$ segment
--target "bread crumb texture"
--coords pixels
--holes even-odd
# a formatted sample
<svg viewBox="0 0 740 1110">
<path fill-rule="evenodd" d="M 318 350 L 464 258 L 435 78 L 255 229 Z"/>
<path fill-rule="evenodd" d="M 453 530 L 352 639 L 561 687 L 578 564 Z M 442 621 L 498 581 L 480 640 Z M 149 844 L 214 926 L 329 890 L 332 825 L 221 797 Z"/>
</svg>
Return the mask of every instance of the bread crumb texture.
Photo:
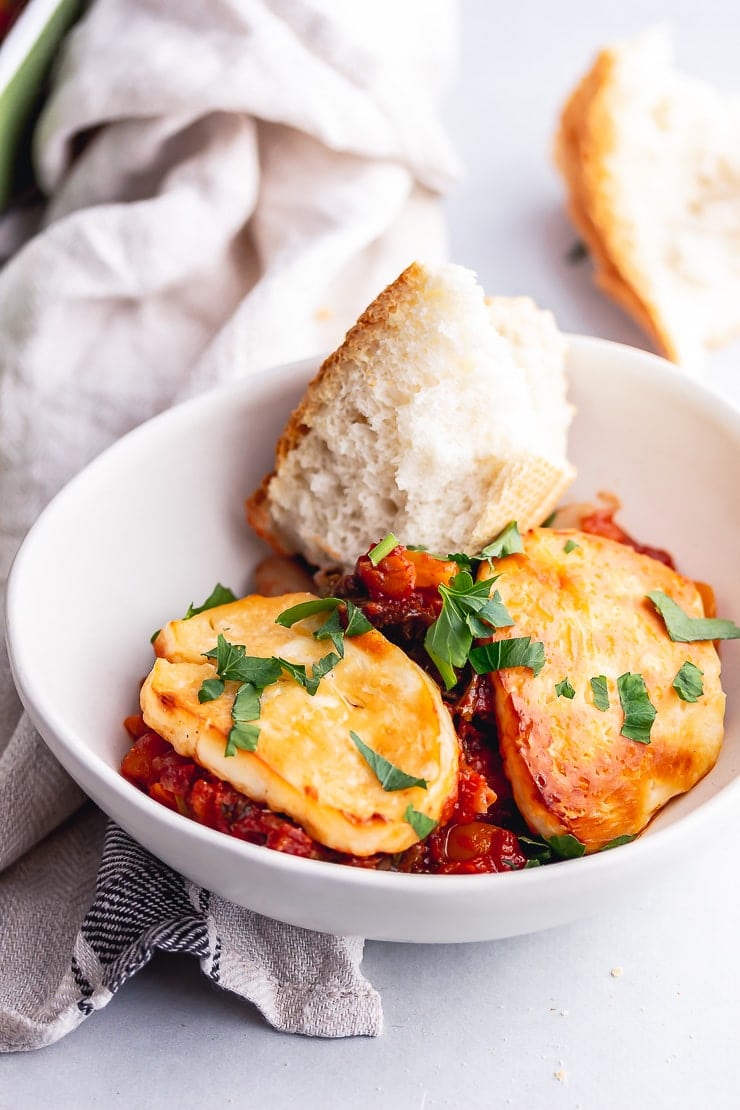
<svg viewBox="0 0 740 1110">
<path fill-rule="evenodd" d="M 555 158 L 566 183 L 569 214 L 592 254 L 597 284 L 633 316 L 667 357 L 691 369 L 701 369 L 705 347 L 724 343 L 740 333 L 740 101 L 725 97 L 708 83 L 680 73 L 673 65 L 670 35 L 658 27 L 633 40 L 605 48 L 569 98 L 562 113 L 555 145 Z"/>
<path fill-rule="evenodd" d="M 523 530 L 537 524 L 549 513 L 575 474 L 566 457 L 566 436 L 571 417 L 564 370 L 566 345 L 552 316 L 526 298 L 486 298 L 473 273 L 453 264 L 432 268 L 414 263 L 371 304 L 313 380 L 277 444 L 275 470 L 246 503 L 250 522 L 278 551 L 303 554 L 312 564 L 353 566 L 356 557 L 390 530 L 404 543 L 424 545 L 434 550 L 476 552 L 513 518 Z"/>
</svg>

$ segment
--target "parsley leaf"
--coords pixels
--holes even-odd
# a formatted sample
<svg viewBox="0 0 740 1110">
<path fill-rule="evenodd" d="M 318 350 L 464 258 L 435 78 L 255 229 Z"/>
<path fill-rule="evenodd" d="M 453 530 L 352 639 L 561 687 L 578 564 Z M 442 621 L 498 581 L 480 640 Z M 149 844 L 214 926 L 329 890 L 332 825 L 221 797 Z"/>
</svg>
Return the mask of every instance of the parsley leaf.
<svg viewBox="0 0 740 1110">
<path fill-rule="evenodd" d="M 570 554 L 573 550 L 577 549 L 581 546 L 572 539 L 568 539 L 565 544 L 563 549 L 565 554 Z"/>
<path fill-rule="evenodd" d="M 389 554 L 399 543 L 398 539 L 392 533 L 388 533 L 385 537 L 368 552 L 368 558 L 373 566 L 377 566 L 379 562 Z"/>
<path fill-rule="evenodd" d="M 607 851 L 631 842 L 636 839 L 637 834 L 624 834 L 614 838 L 601 847 L 600 851 Z"/>
<path fill-rule="evenodd" d="M 557 516 L 558 510 L 556 509 L 550 513 L 540 525 L 541 528 L 551 528 Z"/>
<path fill-rule="evenodd" d="M 720 640 L 740 638 L 740 627 L 730 620 L 711 618 L 693 618 L 687 615 L 675 601 L 661 590 L 648 592 L 647 597 L 653 604 L 664 621 L 670 639 L 675 642 L 689 642 L 709 640 Z"/>
<path fill-rule="evenodd" d="M 280 657 L 276 657 L 276 662 L 285 670 L 312 696 L 316 693 L 321 679 L 341 661 L 341 657 L 334 651 L 320 658 L 312 667 L 312 672 L 309 676 L 305 665 L 293 663 Z"/>
<path fill-rule="evenodd" d="M 482 549 L 481 555 L 487 558 L 501 558 L 516 553 L 520 553 L 524 551 L 523 541 L 516 521 L 511 521 L 487 546 Z"/>
<path fill-rule="evenodd" d="M 282 611 L 275 620 L 276 624 L 289 628 L 299 621 L 318 613 L 334 611 L 343 602 L 337 597 L 324 597 L 301 603 Z"/>
<path fill-rule="evenodd" d="M 345 607 L 346 617 L 346 622 L 345 635 L 351 638 L 356 636 L 361 635 L 373 630 L 373 625 L 365 616 L 361 609 L 352 602 L 348 600 L 342 603 Z"/>
<path fill-rule="evenodd" d="M 246 722 L 235 722 L 229 733 L 224 753 L 228 757 L 236 756 L 236 749 L 252 752 L 256 751 L 260 732 L 259 726 Z"/>
<path fill-rule="evenodd" d="M 607 683 L 607 679 L 605 675 L 591 677 L 590 684 L 593 695 L 594 706 L 599 710 L 604 711 L 608 710 L 610 704 Z"/>
<path fill-rule="evenodd" d="M 208 598 L 199 606 L 195 606 L 191 602 L 183 619 L 187 620 L 196 615 L 216 607 L 236 601 L 237 599 L 234 593 L 228 587 L 224 587 L 221 583 L 217 583 Z"/>
<path fill-rule="evenodd" d="M 489 597 L 493 579 L 474 582 L 471 574 L 465 569 L 454 576 L 449 585 L 440 584 L 438 589 L 443 601 L 442 611 L 437 619 L 428 629 L 425 638 L 425 648 L 441 675 L 448 690 L 456 684 L 457 678 L 454 668 L 463 667 L 467 662 L 474 639 L 488 636 L 494 629 L 511 626 L 513 622 L 497 590 Z"/>
<path fill-rule="evenodd" d="M 556 694 L 560 697 L 564 697 L 571 700 L 575 697 L 575 690 L 567 677 L 555 684 L 555 688 Z"/>
<path fill-rule="evenodd" d="M 702 680 L 703 672 L 694 664 L 688 660 L 682 664 L 675 677 L 672 685 L 681 700 L 688 702 L 696 702 L 704 693 Z"/>
<path fill-rule="evenodd" d="M 375 775 L 383 790 L 389 792 L 415 787 L 427 788 L 427 783 L 425 779 L 412 776 L 402 771 L 381 755 L 370 748 L 354 731 L 350 730 L 350 737 L 360 753 Z"/>
<path fill-rule="evenodd" d="M 314 631 L 313 635 L 315 639 L 320 640 L 331 639 L 335 649 L 339 656 L 343 658 L 344 652 L 344 641 L 345 631 L 341 623 L 338 609 L 334 609 L 328 618 L 319 628 Z"/>
<path fill-rule="evenodd" d="M 232 709 L 232 717 L 234 721 L 242 722 L 251 721 L 259 718 L 260 712 L 260 701 L 261 689 L 249 682 L 245 682 L 239 688 L 236 694 Z"/>
<path fill-rule="evenodd" d="M 564 859 L 579 858 L 585 854 L 586 848 L 584 844 L 577 839 L 574 835 L 566 833 L 548 838 L 547 842 L 557 857 Z"/>
<path fill-rule="evenodd" d="M 409 804 L 404 813 L 404 820 L 409 824 L 420 839 L 424 839 L 436 826 L 438 822 L 430 818 L 426 815 L 416 810 Z"/>
<path fill-rule="evenodd" d="M 222 695 L 226 686 L 223 681 L 219 679 L 208 679 L 204 680 L 198 692 L 198 699 L 200 703 L 205 703 L 216 699 Z"/>
<path fill-rule="evenodd" d="M 218 677 L 225 681 L 249 682 L 260 687 L 264 687 L 277 681 L 281 674 L 280 666 L 274 657 L 261 657 L 247 656 L 244 645 L 233 644 L 226 640 L 223 634 L 219 633 L 216 648 L 204 653 L 204 657 L 214 660 Z"/>
<path fill-rule="evenodd" d="M 624 715 L 624 720 L 620 734 L 639 743 L 649 744 L 651 727 L 657 714 L 656 709 L 650 701 L 644 679 L 641 674 L 627 672 L 617 678 L 617 685 L 620 702 Z"/>
<path fill-rule="evenodd" d="M 478 675 L 510 667 L 529 667 L 535 676 L 539 674 L 545 664 L 544 646 L 542 642 L 531 642 L 531 636 L 497 640 L 474 648 L 469 653 L 470 662 Z"/>
</svg>

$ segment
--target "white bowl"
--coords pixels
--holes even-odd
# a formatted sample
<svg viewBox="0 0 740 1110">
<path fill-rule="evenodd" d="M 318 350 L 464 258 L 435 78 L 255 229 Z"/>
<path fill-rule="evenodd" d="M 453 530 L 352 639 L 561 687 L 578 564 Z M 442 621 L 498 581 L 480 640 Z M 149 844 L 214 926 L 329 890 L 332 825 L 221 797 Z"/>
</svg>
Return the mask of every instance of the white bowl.
<svg viewBox="0 0 740 1110">
<path fill-rule="evenodd" d="M 117 771 L 128 742 L 120 722 L 137 708 L 137 686 L 150 665 L 149 635 L 162 623 L 207 596 L 217 579 L 237 592 L 249 590 L 250 570 L 264 549 L 245 524 L 242 501 L 271 466 L 275 440 L 317 363 L 307 362 L 274 370 L 182 405 L 138 428 L 102 455 L 57 496 L 31 530 L 16 559 L 8 588 L 7 627 L 12 666 L 23 702 L 54 754 L 97 804 L 156 855 L 194 881 L 243 906 L 310 929 L 408 942 L 452 942 L 491 939 L 550 927 L 635 895 L 657 869 L 677 860 L 694 838 L 708 836 L 721 806 L 737 799 L 740 764 L 740 642 L 722 646 L 728 704 L 726 741 L 717 766 L 692 792 L 668 805 L 640 839 L 617 850 L 530 870 L 496 875 L 436 876 L 375 872 L 296 858 L 233 839 L 171 812 L 128 784 Z M 641 540 L 671 550 L 683 572 L 714 584 L 720 615 L 740 618 L 740 508 L 737 495 L 740 416 L 658 357 L 592 338 L 570 340 L 569 368 L 576 411 L 570 453 L 580 472 L 571 496 L 591 499 L 598 490 L 614 491 L 623 501 L 622 523 Z"/>
</svg>

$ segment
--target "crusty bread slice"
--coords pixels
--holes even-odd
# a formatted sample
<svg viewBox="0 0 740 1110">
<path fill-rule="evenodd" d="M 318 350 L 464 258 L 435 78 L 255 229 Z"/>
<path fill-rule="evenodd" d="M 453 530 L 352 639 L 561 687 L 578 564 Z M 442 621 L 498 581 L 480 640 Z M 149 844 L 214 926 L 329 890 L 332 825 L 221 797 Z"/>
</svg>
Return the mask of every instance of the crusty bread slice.
<svg viewBox="0 0 740 1110">
<path fill-rule="evenodd" d="M 322 366 L 277 443 L 275 469 L 246 503 L 249 523 L 281 553 L 301 553 L 312 565 L 352 567 L 358 555 L 391 530 L 401 542 L 424 545 L 434 550 L 476 552 L 513 518 L 525 529 L 546 517 L 575 474 L 566 457 L 566 437 L 572 411 L 565 398 L 564 341 L 551 315 L 525 299 L 487 301 L 472 272 L 456 265 L 428 268 L 415 262 L 373 302 Z"/>
<path fill-rule="evenodd" d="M 740 103 L 724 98 L 707 83 L 682 75 L 673 66 L 669 34 L 659 27 L 630 42 L 606 48 L 572 94 L 563 110 L 555 147 L 556 160 L 566 182 L 570 215 L 593 256 L 596 282 L 637 320 L 665 355 L 691 369 L 700 369 L 705 347 L 724 343 L 740 332 Z"/>
</svg>

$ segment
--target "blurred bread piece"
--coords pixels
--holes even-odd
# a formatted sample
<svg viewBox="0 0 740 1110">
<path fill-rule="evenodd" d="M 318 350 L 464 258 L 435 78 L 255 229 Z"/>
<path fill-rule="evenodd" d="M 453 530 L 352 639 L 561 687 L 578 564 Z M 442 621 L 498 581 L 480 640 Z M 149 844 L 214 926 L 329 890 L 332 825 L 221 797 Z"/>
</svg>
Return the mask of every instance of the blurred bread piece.
<svg viewBox="0 0 740 1110">
<path fill-rule="evenodd" d="M 705 82 L 685 76 L 673 67 L 670 35 L 658 27 L 629 42 L 605 48 L 570 97 L 562 113 L 555 146 L 556 160 L 567 185 L 569 214 L 593 257 L 596 283 L 630 313 L 667 357 L 693 370 L 701 368 L 705 347 L 724 343 L 740 332 L 740 101 L 730 101 Z"/>
<path fill-rule="evenodd" d="M 352 567 L 357 557 L 390 530 L 403 542 L 424 545 L 434 550 L 476 552 L 514 518 L 523 530 L 544 520 L 576 473 L 566 458 L 566 440 L 572 411 L 566 399 L 565 343 L 552 316 L 525 298 L 486 298 L 471 271 L 452 264 L 430 268 L 415 262 L 370 305 L 312 382 L 277 443 L 275 469 L 246 503 L 250 524 L 280 553 L 301 553 L 312 565 Z"/>
</svg>

